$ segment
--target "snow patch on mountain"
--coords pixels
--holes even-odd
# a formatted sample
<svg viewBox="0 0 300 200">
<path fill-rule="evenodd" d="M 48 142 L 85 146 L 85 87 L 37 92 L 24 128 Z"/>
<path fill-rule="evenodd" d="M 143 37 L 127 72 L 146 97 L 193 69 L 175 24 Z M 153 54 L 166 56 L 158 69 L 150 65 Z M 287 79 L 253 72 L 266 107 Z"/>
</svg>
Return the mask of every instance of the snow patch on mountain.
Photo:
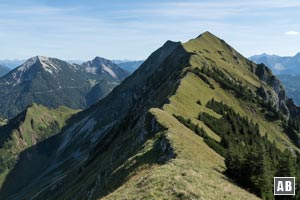
<svg viewBox="0 0 300 200">
<path fill-rule="evenodd" d="M 112 77 L 117 78 L 116 74 L 108 67 L 104 64 L 102 62 L 101 65 L 102 69 L 111 75 Z"/>
<path fill-rule="evenodd" d="M 30 68 L 32 65 L 36 63 L 38 58 L 37 57 L 33 57 L 33 58 L 28 59 L 26 62 L 19 67 L 18 66 L 17 71 L 19 71 L 23 72 Z"/>
<path fill-rule="evenodd" d="M 8 81 L 10 85 L 12 83 L 14 87 L 15 86 L 23 82 L 23 81 L 27 81 L 33 79 L 35 75 L 34 74 L 39 71 L 39 67 L 41 67 L 44 71 L 50 73 L 52 76 L 55 72 L 56 73 L 63 70 L 53 62 L 50 58 L 43 56 L 37 56 L 29 59 L 15 70 L 11 72 L 11 76 L 12 80 Z"/>
<path fill-rule="evenodd" d="M 95 67 L 91 67 L 89 66 L 85 68 L 85 71 L 88 73 L 96 74 L 97 68 Z"/>
<path fill-rule="evenodd" d="M 37 56 L 29 59 L 16 70 L 20 72 L 24 72 L 26 71 L 35 64 L 39 62 L 42 66 L 43 69 L 47 72 L 51 74 L 57 73 L 57 72 L 61 71 L 61 68 L 55 65 L 48 57 L 42 56 Z"/>
<path fill-rule="evenodd" d="M 61 68 L 53 64 L 48 57 L 40 56 L 37 57 L 40 62 L 42 65 L 43 69 L 51 74 L 57 73 L 57 72 L 61 71 Z"/>
</svg>

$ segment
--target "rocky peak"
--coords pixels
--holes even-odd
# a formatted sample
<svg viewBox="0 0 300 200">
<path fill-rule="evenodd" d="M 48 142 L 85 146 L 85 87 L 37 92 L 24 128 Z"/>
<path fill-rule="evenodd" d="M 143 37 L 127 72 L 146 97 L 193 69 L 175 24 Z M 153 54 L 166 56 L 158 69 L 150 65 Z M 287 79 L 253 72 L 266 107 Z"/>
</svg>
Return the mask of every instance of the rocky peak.
<svg viewBox="0 0 300 200">
<path fill-rule="evenodd" d="M 92 61 L 92 63 L 99 64 L 108 64 L 112 65 L 115 64 L 111 61 L 107 59 L 97 56 L 98 57 L 95 57 Z"/>
<path fill-rule="evenodd" d="M 52 62 L 51 59 L 45 56 L 36 56 L 29 59 L 23 64 L 19 67 L 17 69 L 18 72 L 23 72 L 23 73 L 33 68 L 37 69 L 41 67 L 42 69 L 51 74 L 57 73 L 57 72 L 61 70 L 61 69 Z"/>
<path fill-rule="evenodd" d="M 82 68 L 85 72 L 97 75 L 103 74 L 107 74 L 111 77 L 118 80 L 122 80 L 128 76 L 129 74 L 130 73 L 122 69 L 117 65 L 111 61 L 107 59 L 100 57 L 96 57 L 91 61 L 89 61 L 82 64 Z"/>
</svg>

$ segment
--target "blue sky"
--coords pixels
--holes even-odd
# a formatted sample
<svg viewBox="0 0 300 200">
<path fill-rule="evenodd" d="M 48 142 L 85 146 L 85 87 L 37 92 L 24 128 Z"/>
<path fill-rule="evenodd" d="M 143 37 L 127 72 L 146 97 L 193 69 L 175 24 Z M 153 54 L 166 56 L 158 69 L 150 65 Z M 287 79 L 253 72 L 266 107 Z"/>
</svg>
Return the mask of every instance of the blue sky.
<svg viewBox="0 0 300 200">
<path fill-rule="evenodd" d="M 253 0 L 249 1 L 235 0 L 230 1 L 220 0 L 216 1 L 206 0 L 201 1 L 185 0 L 178 1 L 146 0 L 112 0 L 108 1 L 96 0 L 87 0 L 83 1 L 73 0 L 0 0 L 0 59 L 22 59 L 38 55 L 42 55 L 64 59 L 74 59 L 89 60 L 96 56 L 100 56 L 112 59 L 143 59 L 148 57 L 150 53 L 159 47 L 167 40 L 180 41 L 184 42 L 207 30 L 222 38 L 246 56 L 263 53 L 286 55 L 293 55 L 300 51 L 300 0 Z"/>
</svg>

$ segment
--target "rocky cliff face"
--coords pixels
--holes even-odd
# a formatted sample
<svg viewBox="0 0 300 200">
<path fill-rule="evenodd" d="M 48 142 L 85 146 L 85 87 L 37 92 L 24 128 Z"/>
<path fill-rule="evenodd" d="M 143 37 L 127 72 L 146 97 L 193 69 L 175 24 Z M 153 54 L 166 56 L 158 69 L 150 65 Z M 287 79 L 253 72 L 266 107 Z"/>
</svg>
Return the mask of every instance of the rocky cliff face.
<svg viewBox="0 0 300 200">
<path fill-rule="evenodd" d="M 287 117 L 288 119 L 290 112 L 287 106 L 287 101 L 288 99 L 283 85 L 280 80 L 275 77 L 272 73 L 272 72 L 268 67 L 263 64 L 258 64 L 255 73 L 259 78 L 261 80 L 266 83 L 272 88 L 274 92 L 270 91 L 266 91 L 263 87 L 258 90 L 258 94 L 267 101 L 270 101 L 276 108 L 277 109 L 283 112 Z"/>
</svg>

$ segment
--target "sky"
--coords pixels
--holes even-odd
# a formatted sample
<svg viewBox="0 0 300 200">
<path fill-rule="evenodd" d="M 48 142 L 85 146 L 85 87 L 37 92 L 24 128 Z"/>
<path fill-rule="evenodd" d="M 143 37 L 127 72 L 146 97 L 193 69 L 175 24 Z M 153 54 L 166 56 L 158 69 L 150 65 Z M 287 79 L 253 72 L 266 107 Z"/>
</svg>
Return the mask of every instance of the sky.
<svg viewBox="0 0 300 200">
<path fill-rule="evenodd" d="M 294 0 L 207 0 L 198 1 L 192 0 L 111 0 L 107 1 L 101 0 L 0 0 L 0 59 L 24 59 L 38 55 L 53 57 L 68 60 L 89 60 L 96 56 L 100 56 L 110 59 L 128 59 L 132 60 L 145 59 L 155 50 L 168 40 L 185 42 L 200 35 L 203 31 L 208 31 L 223 39 L 244 55 L 249 56 L 264 53 L 291 56 L 300 51 L 300 0 Z"/>
</svg>

